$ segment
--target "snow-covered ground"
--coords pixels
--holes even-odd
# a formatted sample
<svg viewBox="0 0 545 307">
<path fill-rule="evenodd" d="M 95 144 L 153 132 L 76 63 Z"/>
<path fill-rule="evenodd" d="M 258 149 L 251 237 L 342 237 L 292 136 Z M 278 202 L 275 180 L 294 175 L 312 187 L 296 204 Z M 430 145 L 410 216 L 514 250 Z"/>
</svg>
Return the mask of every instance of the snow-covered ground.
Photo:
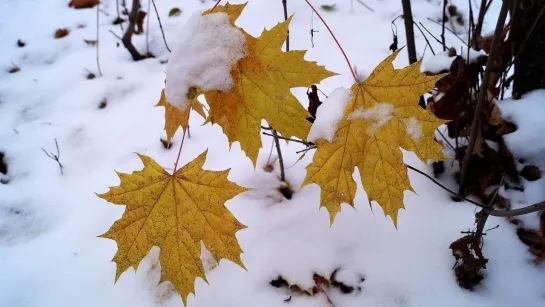
<svg viewBox="0 0 545 307">
<path fill-rule="evenodd" d="M 151 13 L 148 48 L 156 57 L 135 63 L 110 30 L 120 35 L 120 26 L 111 25 L 116 16 L 115 0 L 102 0 L 100 16 L 100 60 L 103 76 L 87 81 L 87 69 L 97 75 L 95 47 L 83 41 L 96 39 L 96 9 L 75 10 L 68 7 L 69 0 L 3 0 L 0 4 L 0 149 L 6 153 L 9 171 L 3 178 L 9 184 L 0 184 L 0 307 L 143 306 L 182 306 L 182 301 L 167 282 L 157 286 L 160 274 L 155 247 L 136 271 L 128 269 L 114 286 L 115 264 L 110 262 L 116 251 L 116 242 L 99 238 L 122 214 L 123 207 L 110 204 L 96 196 L 119 182 L 114 170 L 129 173 L 142 167 L 134 151 L 151 156 L 165 167 L 172 167 L 176 151 L 164 149 L 159 140 L 163 136 L 164 109 L 155 107 L 164 84 L 168 56 L 155 15 Z M 261 170 L 269 155 L 271 139 L 265 136 L 256 171 L 236 143 L 229 152 L 227 140 L 218 126 L 202 125 L 202 117 L 191 116 L 191 136 L 185 143 L 180 163 L 186 163 L 209 147 L 206 169 L 232 169 L 229 179 L 256 190 L 230 200 L 226 205 L 247 228 L 236 235 L 244 252 L 242 258 L 248 272 L 225 260 L 207 273 L 209 284 L 197 279 L 195 297 L 190 295 L 187 305 L 217 307 L 330 306 L 323 294 L 310 298 L 271 287 L 268 283 L 279 275 L 304 287 L 311 287 L 313 272 L 328 276 L 339 267 L 337 279 L 362 289 L 351 294 L 342 294 L 336 289 L 325 290 L 335 307 L 378 306 L 545 306 L 545 267 L 528 264 L 533 258 L 515 234 L 514 227 L 504 219 L 490 217 L 489 226 L 500 226 L 486 235 L 483 253 L 489 260 L 482 285 L 472 292 L 461 289 L 457 284 L 452 269 L 454 261 L 448 246 L 465 231 L 473 227 L 475 207 L 466 203 L 454 203 L 443 191 L 418 174 L 408 172 L 416 193 L 405 192 L 405 209 L 399 213 L 397 231 L 378 205 L 368 206 L 365 192 L 359 187 L 355 210 L 345 204 L 331 229 L 326 209 L 319 210 L 319 188 L 311 185 L 298 192 L 288 202 L 274 190 L 278 183 L 276 175 Z M 322 13 L 360 73 L 366 75 L 391 52 L 387 49 L 392 42 L 391 21 L 402 13 L 400 0 L 363 0 L 376 11 L 372 12 L 355 2 L 351 13 L 351 0 L 337 0 L 337 12 Z M 353 79 L 343 58 L 324 28 L 303 0 L 288 0 L 289 12 L 295 14 L 290 30 L 290 48 L 309 49 L 306 59 L 315 61 L 340 75 L 325 80 L 319 87 L 327 95 L 339 87 L 350 88 Z M 167 40 L 173 46 L 179 30 L 195 11 L 211 8 L 213 1 L 185 0 L 156 0 Z M 251 0 L 237 23 L 254 37 L 283 19 L 281 0 Z M 298 163 L 295 151 L 303 149 L 299 143 L 283 144 L 288 180 L 295 187 L 301 183 L 312 154 L 308 154 Z M 437 0 L 412 0 L 415 19 L 423 22 L 430 31 L 439 34 L 439 27 L 425 19 L 441 17 L 441 6 Z M 41 150 L 56 153 L 55 138 L 58 142 L 64 171 Z M 405 153 L 405 162 L 428 172 L 428 167 L 411 153 Z M 484 32 L 492 30 L 500 1 L 494 1 Z M 143 53 L 146 49 L 146 35 L 134 37 L 136 47 Z M 399 46 L 405 45 L 403 22 L 397 19 Z M 303 104 L 307 105 L 306 88 L 292 89 Z M 61 39 L 52 38 L 57 28 L 68 28 L 69 35 Z M 462 42 L 447 32 L 447 42 L 459 50 Z M 394 63 L 400 67 L 408 63 L 405 49 Z M 184 10 L 180 16 L 168 18 L 168 11 L 175 6 Z M 423 54 L 425 42 L 416 30 L 418 53 Z M 6 72 L 14 63 L 22 69 L 13 75 Z M 467 1 L 455 1 L 462 12 L 467 12 Z M 536 181 L 533 190 L 542 192 L 543 181 Z M 175 136 L 173 149 L 178 147 L 181 131 Z M 334 1 L 314 0 L 315 5 L 330 4 Z M 315 28 L 313 48 L 310 38 L 311 24 Z M 16 47 L 18 38 L 26 43 L 25 48 Z M 537 201 L 520 196 L 520 203 Z M 100 101 L 108 101 L 105 108 L 99 109 Z M 442 49 L 432 40 L 436 52 Z M 143 9 L 147 10 L 148 2 L 143 0 Z"/>
</svg>

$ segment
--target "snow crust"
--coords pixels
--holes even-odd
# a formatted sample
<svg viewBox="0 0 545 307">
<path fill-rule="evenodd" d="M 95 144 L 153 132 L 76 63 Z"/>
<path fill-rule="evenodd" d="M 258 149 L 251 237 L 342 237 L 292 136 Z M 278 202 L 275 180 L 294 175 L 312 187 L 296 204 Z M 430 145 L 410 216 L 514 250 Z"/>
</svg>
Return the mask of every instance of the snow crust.
<svg viewBox="0 0 545 307">
<path fill-rule="evenodd" d="M 195 86 L 207 91 L 212 90 L 229 91 L 233 86 L 233 81 L 230 73 L 231 67 L 247 54 L 246 45 L 246 40 L 243 33 L 230 24 L 229 17 L 226 13 L 215 13 L 202 16 L 200 12 L 195 12 L 177 36 L 177 43 L 173 49 L 166 68 L 166 79 L 165 94 L 170 104 L 184 111 L 187 106 L 187 95 L 189 87 Z"/>
<path fill-rule="evenodd" d="M 370 108 L 358 110 L 355 111 L 348 116 L 349 120 L 363 119 L 369 122 L 370 126 L 367 132 L 370 136 L 378 129 L 388 123 L 388 121 L 392 118 L 392 114 L 391 114 L 394 109 L 394 105 L 387 103 L 378 103 L 378 104 Z"/>
<path fill-rule="evenodd" d="M 312 126 L 307 138 L 308 141 L 313 142 L 317 141 L 319 139 L 324 139 L 332 143 L 339 122 L 341 121 L 345 108 L 353 95 L 351 90 L 341 87 L 336 89 L 328 97 L 319 107 L 316 113 L 316 119 Z"/>
<path fill-rule="evenodd" d="M 465 61 L 468 61 L 468 58 L 470 64 L 475 62 L 476 61 L 481 57 L 486 56 L 486 53 L 483 51 L 482 50 L 478 51 L 472 48 L 470 48 L 469 51 L 469 58 L 468 55 L 467 49 L 463 50 L 463 51 L 461 54 L 461 55 Z"/>
</svg>

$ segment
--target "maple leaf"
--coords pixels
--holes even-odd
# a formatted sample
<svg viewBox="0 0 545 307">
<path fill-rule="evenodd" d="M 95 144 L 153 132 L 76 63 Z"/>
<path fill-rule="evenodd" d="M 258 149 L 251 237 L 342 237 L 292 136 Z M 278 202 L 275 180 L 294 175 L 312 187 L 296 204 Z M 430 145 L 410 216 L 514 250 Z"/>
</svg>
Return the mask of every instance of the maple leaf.
<svg viewBox="0 0 545 307">
<path fill-rule="evenodd" d="M 307 167 L 307 173 L 302 186 L 315 183 L 321 187 L 321 207 L 326 207 L 330 214 L 330 222 L 333 223 L 336 214 L 340 211 L 341 203 L 346 203 L 352 206 L 356 190 L 356 184 L 352 176 L 355 167 L 357 167 L 365 190 L 370 201 L 376 200 L 381 206 L 385 214 L 390 216 L 397 227 L 397 211 L 403 207 L 403 191 L 412 190 L 403 161 L 400 147 L 410 151 L 414 151 L 421 160 L 441 160 L 446 159 L 443 155 L 441 145 L 434 141 L 434 132 L 438 126 L 446 122 L 437 118 L 430 112 L 421 108 L 418 104 L 420 96 L 434 87 L 436 82 L 445 75 L 427 76 L 420 72 L 420 61 L 400 70 L 395 70 L 392 64 L 400 49 L 381 62 L 364 82 L 355 84 L 351 87 L 352 97 L 344 111 L 343 118 L 337 127 L 333 142 L 321 139 L 317 141 L 317 150 L 314 155 L 312 163 Z"/>
<path fill-rule="evenodd" d="M 170 281 L 180 293 L 185 304 L 189 293 L 193 293 L 195 277 L 200 277 L 206 281 L 203 266 L 200 259 L 201 251 L 201 241 L 216 260 L 227 259 L 245 268 L 240 259 L 241 249 L 235 236 L 236 231 L 246 228 L 223 206 L 226 201 L 248 190 L 226 180 L 229 170 L 221 171 L 201 170 L 207 156 L 205 152 L 171 175 L 148 156 L 138 155 L 145 167 L 140 171 L 136 171 L 131 174 L 118 174 L 121 182 L 119 186 L 110 188 L 108 192 L 98 196 L 114 204 L 127 205 L 124 214 L 102 237 L 117 241 L 118 250 L 113 259 L 117 265 L 116 279 L 130 267 L 136 267 L 154 245 L 160 247 L 161 281 Z"/>
<path fill-rule="evenodd" d="M 262 145 L 260 132 L 262 119 L 284 136 L 289 137 L 295 136 L 303 140 L 309 132 L 310 123 L 305 119 L 310 116 L 308 112 L 290 92 L 291 87 L 307 87 L 335 74 L 318 65 L 314 62 L 308 62 L 304 60 L 305 51 L 296 51 L 282 52 L 281 48 L 287 36 L 291 16 L 287 21 L 278 24 L 270 30 L 264 30 L 260 37 L 256 38 L 238 28 L 246 37 L 248 55 L 240 60 L 232 67 L 231 76 L 234 82 L 234 86 L 230 92 L 215 91 L 204 92 L 206 100 L 210 108 L 206 123 L 210 122 L 221 126 L 228 139 L 230 145 L 238 140 L 242 149 L 255 165 L 257 158 L 258 152 Z M 227 13 L 233 26 L 235 21 L 241 13 L 246 4 L 238 5 L 219 6 L 213 11 L 207 11 L 202 14 Z"/>
<path fill-rule="evenodd" d="M 165 129 L 167 136 L 167 142 L 169 145 L 178 128 L 182 127 L 183 130 L 187 129 L 189 116 L 191 109 L 195 111 L 204 118 L 206 118 L 203 108 L 203 105 L 196 98 L 202 93 L 198 88 L 192 87 L 188 90 L 187 99 L 188 97 L 188 107 L 183 111 L 171 105 L 166 98 L 164 91 L 164 88 L 161 92 L 160 100 L 156 106 L 160 106 L 165 107 Z"/>
</svg>

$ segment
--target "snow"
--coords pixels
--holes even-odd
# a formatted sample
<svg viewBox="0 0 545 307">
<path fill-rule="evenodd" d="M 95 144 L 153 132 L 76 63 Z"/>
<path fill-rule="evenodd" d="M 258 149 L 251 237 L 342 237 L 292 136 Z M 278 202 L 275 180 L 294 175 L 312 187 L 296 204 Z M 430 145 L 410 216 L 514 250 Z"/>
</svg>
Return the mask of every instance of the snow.
<svg viewBox="0 0 545 307">
<path fill-rule="evenodd" d="M 19 307 L 182 307 L 182 302 L 169 283 L 160 283 L 159 248 L 153 248 L 137 269 L 128 269 L 115 284 L 115 265 L 111 260 L 117 249 L 115 241 L 99 238 L 122 214 L 124 207 L 110 204 L 94 195 L 120 183 L 114 170 L 127 173 L 143 168 L 135 152 L 150 156 L 169 171 L 172 167 L 182 131 L 176 133 L 172 150 L 165 150 L 158 139 L 163 136 L 164 108 L 154 108 L 164 84 L 166 66 L 160 63 L 169 58 L 153 9 L 150 20 L 149 49 L 157 57 L 135 62 L 109 30 L 121 35 L 120 27 L 110 24 L 116 17 L 115 0 L 101 0 L 100 27 L 100 60 L 103 76 L 98 78 L 95 46 L 87 46 L 82 39 L 96 39 L 96 10 L 71 10 L 65 0 L 27 1 L 0 1 L 1 67 L 8 68 L 12 61 L 22 69 L 13 75 L 0 70 L 0 150 L 7 154 L 9 184 L 0 184 L 0 306 Z M 228 141 L 218 126 L 202 125 L 202 118 L 193 112 L 190 120 L 191 136 L 185 139 L 179 165 L 184 165 L 208 148 L 205 169 L 220 170 L 231 168 L 228 179 L 254 190 L 228 201 L 226 205 L 247 228 L 236 234 L 244 252 L 241 256 L 247 271 L 223 259 L 218 266 L 203 252 L 209 284 L 197 278 L 195 296 L 189 295 L 188 307 L 321 307 L 330 305 L 323 294 L 310 297 L 271 287 L 268 282 L 280 275 L 305 287 L 312 285 L 312 273 L 327 275 L 340 266 L 338 279 L 348 284 L 361 286 L 361 291 L 346 295 L 335 289 L 326 289 L 329 298 L 338 307 L 383 306 L 504 307 L 545 305 L 545 267 L 528 264 L 534 258 L 516 236 L 514 227 L 504 218 L 489 217 L 490 227 L 500 225 L 485 236 L 484 255 L 490 259 L 482 286 L 473 291 L 459 289 L 452 272 L 454 260 L 448 247 L 464 231 L 473 229 L 475 207 L 467 203 L 456 203 L 441 189 L 417 173 L 408 172 L 415 193 L 406 191 L 404 201 L 406 210 L 400 210 L 397 231 L 376 202 L 369 203 L 358 176 L 353 176 L 358 184 L 354 208 L 344 204 L 331 229 L 327 211 L 319 208 L 320 190 L 315 184 L 298 190 L 313 155 L 309 151 L 300 162 L 295 152 L 305 148 L 301 144 L 281 142 L 288 182 L 296 192 L 291 200 L 284 199 L 277 190 L 279 169 L 269 174 L 261 169 L 268 159 L 272 140 L 265 135 L 256 170 L 235 142 L 230 151 Z M 376 12 L 371 12 L 356 3 L 352 14 L 348 1 L 337 2 L 338 11 L 324 16 L 350 59 L 363 72 L 370 71 L 390 53 L 391 21 L 402 13 L 400 0 L 368 1 Z M 315 61 L 340 74 L 317 85 L 327 95 L 340 86 L 347 88 L 354 82 L 343 57 L 314 14 L 314 49 L 309 38 L 310 11 L 304 2 L 288 2 L 289 13 L 295 13 L 290 28 L 290 49 L 308 49 L 304 59 Z M 236 24 L 255 36 L 282 20 L 283 9 L 280 1 L 251 0 Z M 181 5 L 179 0 L 155 0 L 167 40 L 172 48 L 179 42 L 178 33 L 195 12 L 210 8 L 215 1 L 184 1 L 181 16 L 168 18 L 170 8 Z M 441 28 L 425 19 L 439 10 L 435 1 L 412 0 L 414 17 L 435 34 Z M 542 180 L 529 183 L 524 194 L 518 195 L 516 207 L 545 198 Z M 55 138 L 59 144 L 65 175 L 61 176 L 58 165 L 44 154 L 42 149 L 55 152 Z M 430 174 L 431 170 L 412 153 L 404 152 L 404 162 Z M 135 47 L 141 52 L 146 51 L 146 35 L 134 35 Z M 58 27 L 70 28 L 70 35 L 58 40 L 51 38 Z M 307 103 L 306 88 L 295 88 L 291 90 L 303 104 Z M 404 49 L 393 64 L 398 68 L 408 65 L 407 55 Z M 402 21 L 397 19 L 399 46 L 406 45 Z M 501 3 L 493 1 L 487 15 L 496 16 Z M 447 32 L 447 44 L 459 47 L 463 44 Z M 416 30 L 418 52 L 423 53 L 425 42 Z M 485 22 L 484 34 L 494 27 L 495 20 Z M 87 81 L 85 68 L 95 73 L 97 78 Z M 534 109 L 525 118 L 538 116 L 542 109 Z M 19 38 L 28 43 L 23 49 L 15 45 Z M 108 102 L 106 109 L 97 108 L 104 97 Z M 324 0 L 314 0 L 314 6 L 331 3 Z M 435 50 L 440 50 L 440 45 L 431 40 Z M 447 185 L 453 189 L 455 184 L 445 179 Z M 142 1 L 142 9 L 147 10 L 147 1 Z"/>
<path fill-rule="evenodd" d="M 467 49 L 463 50 L 462 51 L 460 55 L 462 56 L 465 61 L 469 61 L 469 64 L 473 63 L 479 59 L 480 58 L 486 56 L 486 53 L 483 51 L 482 50 L 478 51 L 472 48 L 470 48 L 469 51 L 469 58 L 468 55 Z"/>
<path fill-rule="evenodd" d="M 378 129 L 388 123 L 392 117 L 392 112 L 394 109 L 394 105 L 387 103 L 379 103 L 372 107 L 365 109 L 360 109 L 353 112 L 347 117 L 351 120 L 362 119 L 368 122 L 370 127 L 367 131 L 368 134 L 371 135 Z"/>
<path fill-rule="evenodd" d="M 517 126 L 517 130 L 510 134 L 504 136 L 505 141 L 514 154 L 519 157 L 533 160 L 537 162 L 544 160 L 542 157 L 545 150 L 545 123 L 543 119 L 543 114 L 545 114 L 545 90 L 537 90 L 526 94 L 520 100 L 507 99 L 498 104 L 503 118 L 512 122 Z"/>
<path fill-rule="evenodd" d="M 247 54 L 245 37 L 243 33 L 231 25 L 229 17 L 226 13 L 216 13 L 203 16 L 201 12 L 195 12 L 177 36 L 177 42 L 170 55 L 166 70 L 166 80 L 165 93 L 166 97 L 171 104 L 182 110 L 187 107 L 187 96 L 189 87 L 195 86 L 205 91 L 216 90 L 227 92 L 233 87 L 233 81 L 230 73 L 231 67 Z"/>
<path fill-rule="evenodd" d="M 316 115 L 316 119 L 312 126 L 307 138 L 308 141 L 313 142 L 317 141 L 319 139 L 324 139 L 332 143 L 338 124 L 342 118 L 346 107 L 353 95 L 350 89 L 342 88 L 342 87 L 334 90 L 320 106 L 317 110 Z"/>
<path fill-rule="evenodd" d="M 422 138 L 423 134 L 421 125 L 415 117 L 410 117 L 409 119 L 405 120 L 406 129 L 406 133 L 410 136 L 412 140 L 416 142 L 420 140 Z"/>
<path fill-rule="evenodd" d="M 440 52 L 425 61 L 424 62 L 421 68 L 421 72 L 438 73 L 448 71 L 455 57 L 449 57 L 449 50 Z"/>
</svg>

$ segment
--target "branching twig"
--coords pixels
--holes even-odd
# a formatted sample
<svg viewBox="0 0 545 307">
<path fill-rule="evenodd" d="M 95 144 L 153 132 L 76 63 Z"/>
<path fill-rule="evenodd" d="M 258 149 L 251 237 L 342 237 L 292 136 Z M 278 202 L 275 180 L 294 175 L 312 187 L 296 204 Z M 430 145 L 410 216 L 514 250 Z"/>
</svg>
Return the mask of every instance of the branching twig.
<svg viewBox="0 0 545 307">
<path fill-rule="evenodd" d="M 433 38 L 440 44 L 442 45 L 442 42 L 429 31 L 422 23 L 423 22 L 419 22 L 420 26 Z M 445 46 L 444 44 L 443 46 Z"/>
<path fill-rule="evenodd" d="M 485 15 L 488 7 L 487 4 L 487 0 L 481 0 L 481 4 L 479 9 L 479 13 L 476 26 L 475 25 L 475 29 L 473 33 L 473 38 L 471 42 L 471 46 L 475 49 L 477 50 L 479 49 L 477 45 L 477 40 L 481 35 L 482 28 L 484 20 Z"/>
<path fill-rule="evenodd" d="M 468 43 L 465 41 L 457 34 L 453 31 L 447 27 L 444 28 L 451 33 L 461 41 L 466 46 L 468 46 Z M 430 18 L 426 18 L 430 21 L 440 26 L 441 26 L 441 24 L 434 20 Z"/>
<path fill-rule="evenodd" d="M 171 52 L 171 50 L 168 45 L 166 39 L 165 35 L 160 18 L 156 5 L 154 0 L 151 0 L 154 7 L 154 8 L 158 21 L 162 35 L 166 49 L 170 52 Z"/>
<path fill-rule="evenodd" d="M 122 41 L 122 38 L 110 29 L 109 31 L 113 36 L 114 34 L 114 38 L 115 37 L 121 41 Z"/>
<path fill-rule="evenodd" d="M 42 147 L 42 151 L 50 158 L 58 163 L 60 170 L 62 176 L 63 174 L 63 168 L 64 168 L 60 161 L 60 152 L 58 144 L 57 139 L 54 139 L 56 147 L 57 153 L 58 154 L 54 154 L 51 152 L 49 153 L 44 149 Z"/>
<path fill-rule="evenodd" d="M 462 168 L 460 178 L 459 194 L 465 195 L 465 183 L 470 164 L 477 138 L 480 129 L 481 117 L 485 105 L 485 101 L 487 101 L 488 89 L 494 63 L 499 51 L 499 44 L 502 38 L 501 38 L 506 18 L 511 0 L 505 0 L 502 4 L 490 50 L 485 69 L 478 97 L 478 100 L 473 120 L 469 142 L 462 164 Z"/>
<path fill-rule="evenodd" d="M 448 192 L 455 196 L 459 197 L 461 199 L 479 207 L 486 209 L 489 215 L 499 217 L 509 217 L 522 215 L 531 213 L 539 211 L 545 209 L 545 201 L 544 201 L 518 209 L 506 210 L 496 210 L 487 206 L 466 198 L 460 195 L 442 184 L 434 178 L 429 175 L 410 165 L 406 165 L 408 169 L 410 169 L 424 176 L 443 189 Z"/>
<path fill-rule="evenodd" d="M 418 24 L 413 21 L 413 23 L 418 29 L 423 36 L 433 55 L 435 55 L 435 53 L 428 39 L 427 38 L 427 37 L 422 30 Z"/>
<path fill-rule="evenodd" d="M 124 45 L 131 55 L 134 61 L 144 60 L 145 56 L 141 55 L 135 47 L 132 42 L 132 36 L 133 36 L 136 23 L 136 17 L 140 7 L 140 0 L 133 0 L 132 7 L 131 11 L 128 16 L 129 20 L 129 24 L 127 29 L 125 33 L 122 38 L 123 45 Z"/>
</svg>

